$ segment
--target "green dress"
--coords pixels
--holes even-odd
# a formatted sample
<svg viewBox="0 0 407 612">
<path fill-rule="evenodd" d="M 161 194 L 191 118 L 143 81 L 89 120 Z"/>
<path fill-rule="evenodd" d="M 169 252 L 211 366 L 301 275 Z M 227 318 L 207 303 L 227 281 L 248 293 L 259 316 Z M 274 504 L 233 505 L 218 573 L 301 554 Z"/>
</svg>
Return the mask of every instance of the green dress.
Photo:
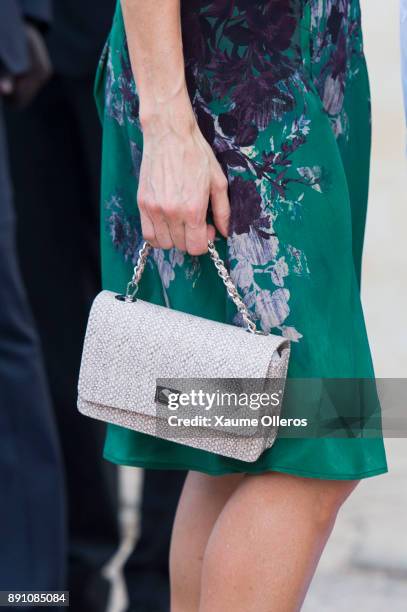
<svg viewBox="0 0 407 612">
<path fill-rule="evenodd" d="M 283 335 L 291 340 L 290 378 L 374 378 L 359 292 L 360 273 L 368 187 L 370 144 L 370 109 L 368 77 L 363 52 L 358 0 L 181 0 L 183 41 L 188 90 L 198 123 L 228 178 L 231 209 L 229 239 L 218 238 L 217 245 L 259 329 Z M 143 142 L 138 115 L 138 98 L 130 65 L 121 9 L 118 2 L 112 29 L 99 65 L 95 89 L 104 134 L 103 145 L 101 237 L 104 288 L 122 293 L 129 279 L 142 240 L 136 197 Z M 382 436 L 327 436 L 304 439 L 279 436 L 273 447 L 263 453 L 255 463 L 245 463 L 108 424 L 104 454 L 107 459 L 118 464 L 164 469 L 190 469 L 216 475 L 238 472 L 259 473 L 271 470 L 310 477 L 333 479 L 358 479 L 387 472 Z M 151 257 L 141 284 L 140 298 L 214 320 L 242 324 L 207 255 L 195 258 L 175 249 L 164 251 L 156 249 Z M 381 418 L 377 398 L 357 393 L 351 400 L 354 410 Z"/>
</svg>

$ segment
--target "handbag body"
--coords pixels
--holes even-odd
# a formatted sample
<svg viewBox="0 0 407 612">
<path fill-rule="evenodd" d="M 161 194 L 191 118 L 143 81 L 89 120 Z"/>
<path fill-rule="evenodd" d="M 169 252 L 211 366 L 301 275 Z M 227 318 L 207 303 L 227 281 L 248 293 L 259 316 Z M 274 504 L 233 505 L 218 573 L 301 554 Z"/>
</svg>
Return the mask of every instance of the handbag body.
<svg viewBox="0 0 407 612">
<path fill-rule="evenodd" d="M 150 248 L 149 243 L 144 243 L 125 296 L 103 290 L 95 299 L 90 312 L 83 350 L 78 387 L 78 410 L 87 416 L 170 441 L 229 457 L 251 462 L 274 443 L 278 428 L 276 417 L 280 414 L 290 350 L 288 340 L 281 336 L 259 332 L 217 252 L 213 243 L 209 243 L 209 252 L 230 296 L 241 314 L 245 327 L 221 323 L 140 300 L 136 295 Z M 184 402 L 181 406 L 176 400 L 191 397 L 191 392 L 201 393 L 200 397 L 219 400 L 215 409 Z M 253 408 L 248 400 L 254 395 L 258 398 L 261 393 L 265 400 L 264 405 Z M 267 403 L 267 397 L 279 398 L 278 403 Z"/>
</svg>

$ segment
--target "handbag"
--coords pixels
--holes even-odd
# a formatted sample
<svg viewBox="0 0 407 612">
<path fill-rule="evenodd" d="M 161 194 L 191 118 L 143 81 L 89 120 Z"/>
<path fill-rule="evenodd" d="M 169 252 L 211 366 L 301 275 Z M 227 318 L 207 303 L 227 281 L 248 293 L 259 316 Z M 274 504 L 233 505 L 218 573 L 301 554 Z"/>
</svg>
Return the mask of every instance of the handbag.
<svg viewBox="0 0 407 612">
<path fill-rule="evenodd" d="M 276 437 L 290 350 L 289 342 L 285 337 L 259 332 L 213 243 L 209 241 L 208 250 L 227 291 L 241 316 L 244 327 L 218 322 L 144 301 L 136 296 L 151 247 L 148 242 L 144 242 L 125 295 L 103 290 L 94 300 L 89 317 L 81 362 L 78 389 L 78 409 L 82 414 L 139 432 L 221 455 L 249 462 L 255 461 L 265 449 L 271 447 Z M 185 401 L 192 389 L 205 400 L 216 399 L 211 408 Z M 261 393 L 265 403 L 250 401 L 253 396 L 258 400 Z M 200 384 L 199 392 L 193 387 Z"/>
</svg>

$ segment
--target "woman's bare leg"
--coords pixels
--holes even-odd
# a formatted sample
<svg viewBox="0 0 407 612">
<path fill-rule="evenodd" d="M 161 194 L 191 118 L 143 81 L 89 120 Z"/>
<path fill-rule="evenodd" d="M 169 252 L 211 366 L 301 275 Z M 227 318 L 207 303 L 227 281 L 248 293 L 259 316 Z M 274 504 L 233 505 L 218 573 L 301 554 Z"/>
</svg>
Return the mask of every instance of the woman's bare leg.
<svg viewBox="0 0 407 612">
<path fill-rule="evenodd" d="M 268 473 L 256 476 L 246 476 L 232 494 L 218 518 L 210 536 L 205 552 L 202 573 L 200 612 L 294 612 L 300 608 L 324 547 L 334 524 L 338 509 L 356 485 L 356 481 L 333 481 L 310 479 L 275 473 Z M 196 611 L 196 607 L 191 607 L 188 612 Z M 190 532 L 189 537 L 194 538 L 194 534 Z"/>
<path fill-rule="evenodd" d="M 202 564 L 205 550 L 210 534 L 219 515 L 229 498 L 243 478 L 242 474 L 215 477 L 196 472 L 189 472 L 185 483 L 176 514 L 173 530 L 170 555 L 171 595 L 171 612 L 197 612 L 199 607 Z"/>
</svg>

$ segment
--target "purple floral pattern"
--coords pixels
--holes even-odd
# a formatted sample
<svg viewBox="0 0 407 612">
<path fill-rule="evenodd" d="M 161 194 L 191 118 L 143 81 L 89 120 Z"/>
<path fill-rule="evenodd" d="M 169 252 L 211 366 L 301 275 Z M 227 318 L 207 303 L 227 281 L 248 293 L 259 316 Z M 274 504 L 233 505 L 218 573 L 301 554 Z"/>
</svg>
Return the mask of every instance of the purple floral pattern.
<svg viewBox="0 0 407 612">
<path fill-rule="evenodd" d="M 142 239 L 141 227 L 138 214 L 129 214 L 124 206 L 123 199 L 118 193 L 114 193 L 105 203 L 105 207 L 108 213 L 105 220 L 106 230 L 109 233 L 113 246 L 122 253 L 124 260 L 135 264 Z"/>
<path fill-rule="evenodd" d="M 312 273 L 305 253 L 296 245 L 281 240 L 277 231 L 280 223 L 300 223 L 304 212 L 305 194 L 311 190 L 319 195 L 330 186 L 323 164 L 305 165 L 297 162 L 302 148 L 307 144 L 313 120 L 307 104 L 316 89 L 337 136 L 346 134 L 347 121 L 344 106 L 344 94 L 347 81 L 358 72 L 358 59 L 363 58 L 360 34 L 360 20 L 357 1 L 348 0 L 183 0 L 182 5 L 182 25 L 187 86 L 196 117 L 203 134 L 213 149 L 228 179 L 231 208 L 231 218 L 227 249 L 230 272 L 255 320 L 263 331 L 276 330 L 296 342 L 303 336 L 290 317 L 290 279 L 294 276 L 308 278 Z M 141 132 L 138 120 L 138 98 L 131 70 L 125 38 L 120 49 L 108 48 L 102 61 L 106 63 L 105 114 L 128 131 L 134 173 L 137 178 L 141 160 Z M 116 192 L 105 204 L 109 212 L 107 224 L 113 243 L 123 254 L 126 260 L 133 261 L 141 236 L 136 215 L 129 215 Z M 173 249 L 167 252 L 155 250 L 154 260 L 160 274 L 164 294 L 180 272 L 193 283 L 200 275 L 199 258 L 191 258 Z M 233 322 L 241 323 L 237 314 Z"/>
<path fill-rule="evenodd" d="M 363 45 L 361 33 L 361 19 L 359 3 L 352 0 L 309 0 L 311 19 L 310 29 L 312 36 L 312 67 L 313 79 L 326 111 L 330 117 L 336 137 L 342 135 L 346 138 L 348 130 L 348 120 L 344 105 L 345 91 L 349 82 L 356 77 L 360 70 L 363 57 Z"/>
</svg>

